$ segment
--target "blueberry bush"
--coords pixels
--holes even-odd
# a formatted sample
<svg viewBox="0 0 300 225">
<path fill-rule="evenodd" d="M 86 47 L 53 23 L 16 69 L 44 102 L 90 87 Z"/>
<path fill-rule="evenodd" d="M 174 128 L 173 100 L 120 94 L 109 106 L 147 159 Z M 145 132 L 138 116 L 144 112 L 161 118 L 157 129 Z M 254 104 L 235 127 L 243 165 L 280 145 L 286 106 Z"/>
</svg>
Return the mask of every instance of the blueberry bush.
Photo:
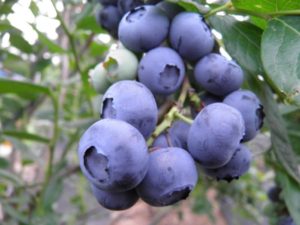
<svg viewBox="0 0 300 225">
<path fill-rule="evenodd" d="M 182 206 L 185 202 L 194 214 L 207 216 L 213 225 L 216 220 L 215 206 L 219 207 L 225 224 L 300 225 L 300 0 L 267 0 L 143 0 L 45 0 L 0 0 L 0 224 L 15 225 L 94 224 L 92 218 L 98 214 L 102 224 L 114 224 L 109 218 L 114 211 L 133 210 L 138 204 L 155 209 L 158 215 L 146 224 L 158 224 L 169 211 L 177 211 L 179 220 L 183 220 Z M 208 195 L 213 190 L 216 194 L 213 200 Z"/>
</svg>

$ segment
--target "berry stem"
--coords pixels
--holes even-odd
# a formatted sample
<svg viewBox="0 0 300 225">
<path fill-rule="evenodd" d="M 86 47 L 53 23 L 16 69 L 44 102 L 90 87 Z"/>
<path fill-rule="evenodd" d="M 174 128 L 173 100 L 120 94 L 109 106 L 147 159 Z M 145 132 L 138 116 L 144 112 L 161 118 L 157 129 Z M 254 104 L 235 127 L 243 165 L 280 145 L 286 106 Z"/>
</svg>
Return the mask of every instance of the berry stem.
<svg viewBox="0 0 300 225">
<path fill-rule="evenodd" d="M 176 119 L 180 119 L 190 124 L 194 121 L 186 117 L 180 113 L 184 105 L 184 103 L 186 99 L 191 88 L 188 78 L 186 77 L 182 86 L 180 94 L 175 106 L 172 107 L 164 117 L 163 121 L 158 125 L 147 142 L 148 146 L 151 146 L 153 143 L 155 138 L 168 128 L 171 126 L 172 122 Z"/>
<path fill-rule="evenodd" d="M 191 88 L 191 86 L 189 82 L 188 77 L 186 76 L 182 86 L 181 92 L 177 102 L 177 106 L 179 109 L 180 110 L 184 107 L 184 103 L 187 97 L 188 93 Z"/>
<path fill-rule="evenodd" d="M 190 103 L 193 108 L 194 108 L 197 113 L 200 112 L 203 107 L 203 105 L 200 98 L 197 93 L 193 90 L 191 89 L 188 94 L 189 96 Z"/>
<path fill-rule="evenodd" d="M 193 123 L 193 119 L 187 117 L 180 113 L 181 112 L 176 111 L 174 114 L 175 118 L 179 119 L 189 124 L 192 124 Z"/>
<path fill-rule="evenodd" d="M 153 143 L 155 138 L 158 136 L 165 130 L 171 126 L 172 122 L 174 119 L 174 115 L 177 110 L 178 112 L 178 108 L 175 106 L 173 106 L 170 110 L 165 116 L 163 121 L 157 126 L 155 130 L 152 134 L 150 138 L 149 138 L 147 142 L 148 146 L 151 146 Z"/>
</svg>

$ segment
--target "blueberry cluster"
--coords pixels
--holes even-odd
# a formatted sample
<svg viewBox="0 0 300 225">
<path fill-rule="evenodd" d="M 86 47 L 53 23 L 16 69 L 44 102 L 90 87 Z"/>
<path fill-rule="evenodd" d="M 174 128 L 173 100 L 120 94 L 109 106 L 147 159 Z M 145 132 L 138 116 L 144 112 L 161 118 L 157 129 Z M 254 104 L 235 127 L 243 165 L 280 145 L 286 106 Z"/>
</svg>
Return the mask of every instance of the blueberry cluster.
<svg viewBox="0 0 300 225">
<path fill-rule="evenodd" d="M 99 24 L 111 34 L 114 38 L 118 38 L 118 27 L 121 20 L 125 13 L 137 7 L 138 6 L 144 5 L 144 1 L 142 0 L 99 0 L 99 4 L 100 3 L 102 7 L 97 11 L 96 18 Z M 146 4 L 155 4 L 161 2 L 161 0 L 148 0 Z"/>
<path fill-rule="evenodd" d="M 140 1 L 103 1 L 100 16 L 100 22 L 113 36 L 118 37 L 124 48 L 119 48 L 110 52 L 103 61 L 90 71 L 91 80 L 95 89 L 102 94 L 101 119 L 88 128 L 80 140 L 78 151 L 81 170 L 91 184 L 94 195 L 102 206 L 114 210 L 121 210 L 129 208 L 140 198 L 152 206 L 167 206 L 186 198 L 196 185 L 198 177 L 195 161 L 197 161 L 205 174 L 218 180 L 230 181 L 238 178 L 248 171 L 252 158 L 251 151 L 243 144 L 255 137 L 262 125 L 264 116 L 261 103 L 253 92 L 241 89 L 243 81 L 243 72 L 239 65 L 217 53 L 213 53 L 215 41 L 209 27 L 199 13 L 185 12 L 175 4 L 161 1 L 151 1 L 152 4 L 144 4 Z M 177 93 L 186 78 L 187 68 L 193 68 L 194 79 L 205 93 L 200 96 L 202 100 L 201 108 L 193 107 L 192 116 L 195 120 L 190 124 L 185 120 L 174 120 L 170 126 L 156 135 L 159 111 L 156 100 L 157 96 L 168 96 Z M 145 143 L 149 138 L 154 139 L 153 143 Z M 193 106 L 191 98 L 189 103 Z"/>
</svg>

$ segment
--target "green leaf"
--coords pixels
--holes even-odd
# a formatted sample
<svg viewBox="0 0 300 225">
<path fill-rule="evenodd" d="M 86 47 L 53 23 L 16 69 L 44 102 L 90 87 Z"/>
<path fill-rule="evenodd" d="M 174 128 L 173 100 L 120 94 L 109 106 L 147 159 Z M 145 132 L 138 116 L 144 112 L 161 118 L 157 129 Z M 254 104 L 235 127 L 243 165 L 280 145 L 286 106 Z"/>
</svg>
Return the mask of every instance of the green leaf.
<svg viewBox="0 0 300 225">
<path fill-rule="evenodd" d="M 299 184 L 298 184 L 287 175 L 283 173 L 278 171 L 277 176 L 278 179 L 281 185 L 283 191 L 282 192 L 283 197 L 290 214 L 294 221 L 297 225 L 300 225 L 300 188 Z"/>
<path fill-rule="evenodd" d="M 20 35 L 22 34 L 18 34 L 15 32 L 10 32 L 10 41 L 11 45 L 12 45 L 18 49 L 25 53 L 33 53 L 33 47 Z"/>
<path fill-rule="evenodd" d="M 226 49 L 233 58 L 245 69 L 254 75 L 263 73 L 262 65 L 260 57 L 260 43 L 262 32 L 262 30 L 256 26 L 248 22 L 242 22 L 236 21 L 233 17 L 229 16 L 212 16 L 209 20 L 213 28 L 220 32 L 223 36 L 224 44 Z"/>
<path fill-rule="evenodd" d="M 61 179 L 52 179 L 48 185 L 44 194 L 42 197 L 43 209 L 47 211 L 48 210 L 52 208 L 52 204 L 56 202 L 62 193 L 63 189 L 63 183 Z"/>
<path fill-rule="evenodd" d="M 52 96 L 50 89 L 44 86 L 29 83 L 11 80 L 5 79 L 0 79 L 0 94 L 5 94 L 10 93 L 19 95 L 21 97 L 29 99 L 35 99 L 42 94 L 46 94 L 47 95 Z"/>
<path fill-rule="evenodd" d="M 53 41 L 48 38 L 47 36 L 36 29 L 34 28 L 38 34 L 39 40 L 42 44 L 46 46 L 50 52 L 55 53 L 61 54 L 66 53 L 66 50 L 64 49 L 59 45 Z"/>
<path fill-rule="evenodd" d="M 251 81 L 251 85 L 252 89 L 256 91 L 264 107 L 264 111 L 266 115 L 266 120 L 271 133 L 272 148 L 278 160 L 292 178 L 300 184 L 300 169 L 298 166 L 297 158 L 291 144 L 285 122 L 284 121 L 280 113 L 277 102 L 275 100 L 273 94 L 268 86 L 254 79 L 253 76 L 248 76 L 249 80 Z"/>
<path fill-rule="evenodd" d="M 267 20 L 260 18 L 259 17 L 251 16 L 250 18 L 250 22 L 257 26 L 263 30 L 265 30 L 265 29 L 267 26 Z"/>
<path fill-rule="evenodd" d="M 38 6 L 37 6 L 36 2 L 32 1 L 31 0 L 30 6 L 31 12 L 36 16 L 38 16 L 39 10 Z"/>
<path fill-rule="evenodd" d="M 5 181 L 9 181 L 17 185 L 22 185 L 22 179 L 16 175 L 9 171 L 8 170 L 0 169 L 0 181 L 5 180 Z"/>
<path fill-rule="evenodd" d="M 4 1 L 4 4 L 2 1 L 0 5 L 1 6 L 0 9 L 0 15 L 6 15 L 12 12 L 12 6 L 18 1 L 16 0 L 11 0 L 7 1 Z"/>
<path fill-rule="evenodd" d="M 29 219 L 28 215 L 24 214 L 26 213 L 21 213 L 20 210 L 16 209 L 17 208 L 10 206 L 12 205 L 4 204 L 3 207 L 5 213 L 16 220 L 20 222 L 20 224 L 29 225 Z"/>
<path fill-rule="evenodd" d="M 109 46 L 104 44 L 100 44 L 95 42 L 92 42 L 89 48 L 89 54 L 90 52 L 91 56 L 95 57 L 96 56 L 100 56 L 104 55 L 104 54 L 109 48 Z"/>
<path fill-rule="evenodd" d="M 262 40 L 262 44 L 261 55 L 264 67 L 268 75 L 271 79 L 280 89 L 282 91 L 286 93 L 288 97 L 294 97 L 300 93 L 300 17 L 294 16 L 286 17 L 275 18 L 269 21 L 268 25 L 263 35 Z"/>
<path fill-rule="evenodd" d="M 9 162 L 8 160 L 2 157 L 0 157 L 0 169 L 5 169 L 9 168 L 10 163 Z"/>
<path fill-rule="evenodd" d="M 0 22 L 0 30 L 1 32 L 10 30 L 14 29 L 12 25 L 10 24 L 8 20 L 3 20 L 1 21 Z"/>
<path fill-rule="evenodd" d="M 51 61 L 52 63 L 51 59 L 39 58 L 34 64 L 33 69 L 34 71 L 41 72 L 45 69 L 50 65 L 51 65 Z"/>
<path fill-rule="evenodd" d="M 24 76 L 28 76 L 30 72 L 30 63 L 27 63 L 29 62 L 23 60 L 20 56 L 10 53 L 6 51 L 2 50 L 2 52 L 0 52 L 1 58 L 3 58 L 3 61 L 2 61 L 4 68 L 10 71 L 20 74 Z"/>
<path fill-rule="evenodd" d="M 44 143 L 48 144 L 51 141 L 48 138 L 42 137 L 38 135 L 25 132 L 23 132 L 12 130 L 5 130 L 1 132 L 0 133 L 2 133 L 4 135 L 16 138 L 21 139 L 32 141 Z"/>
<path fill-rule="evenodd" d="M 300 184 L 300 172 L 294 151 L 293 150 L 288 136 L 288 132 L 285 125 L 284 121 L 279 112 L 277 104 L 274 98 L 272 93 L 269 88 L 265 87 L 263 90 L 262 95 L 260 96 L 264 106 L 264 110 L 266 114 L 266 119 L 270 128 L 271 134 L 272 147 L 276 155 L 280 162 L 289 174 L 291 176 Z"/>
<path fill-rule="evenodd" d="M 89 30 L 95 33 L 103 33 L 104 31 L 99 24 L 98 24 L 94 15 L 90 15 L 90 16 L 85 17 L 78 21 L 77 25 L 77 29 L 85 30 Z"/>
<path fill-rule="evenodd" d="M 300 9 L 300 1 L 276 0 L 232 0 L 232 2 L 235 8 L 244 10 L 248 10 L 260 13 L 276 12 L 286 10 Z"/>
</svg>

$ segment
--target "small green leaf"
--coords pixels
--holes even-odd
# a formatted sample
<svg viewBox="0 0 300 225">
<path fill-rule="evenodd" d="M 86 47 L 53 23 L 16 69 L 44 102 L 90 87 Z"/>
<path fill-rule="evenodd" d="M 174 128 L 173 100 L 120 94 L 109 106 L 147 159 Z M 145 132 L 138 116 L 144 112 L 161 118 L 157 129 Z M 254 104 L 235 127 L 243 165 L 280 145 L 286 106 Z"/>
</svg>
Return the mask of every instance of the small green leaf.
<svg viewBox="0 0 300 225">
<path fill-rule="evenodd" d="M 39 10 L 38 6 L 37 6 L 36 2 L 32 1 L 31 0 L 30 6 L 31 12 L 36 16 L 38 16 Z"/>
<path fill-rule="evenodd" d="M 40 85 L 23 82 L 5 79 L 0 79 L 0 94 L 4 94 L 11 93 L 19 95 L 21 97 L 31 99 L 35 99 L 42 94 L 45 94 L 51 96 L 51 92 L 49 88 Z"/>
<path fill-rule="evenodd" d="M 42 201 L 44 210 L 46 210 L 46 211 L 52 208 L 52 204 L 56 202 L 62 193 L 63 189 L 63 183 L 61 179 L 52 179 L 46 188 L 46 190 L 43 196 L 42 197 Z"/>
<path fill-rule="evenodd" d="M 31 84 L 31 83 L 17 81 L 5 79 L 0 79 L 0 95 L 2 94 L 6 94 L 10 93 L 11 94 L 15 94 L 23 98 L 32 99 L 36 99 L 43 94 L 47 95 L 51 99 L 53 106 L 54 110 L 53 111 L 53 116 L 54 118 L 58 118 L 58 103 L 56 98 L 50 89 L 47 87 L 35 84 Z"/>
<path fill-rule="evenodd" d="M 3 58 L 3 61 L 2 61 L 4 68 L 10 71 L 20 74 L 24 76 L 28 76 L 30 72 L 30 63 L 29 63 L 21 58 L 20 56 L 10 53 L 6 51 L 2 50 L 2 52 L 0 52 L 1 58 Z"/>
<path fill-rule="evenodd" d="M 16 0 L 11 0 L 2 2 L 1 0 L 0 15 L 6 15 L 10 13 L 12 13 L 12 6 L 18 1 Z"/>
<path fill-rule="evenodd" d="M 250 10 L 256 12 L 262 13 L 275 12 L 286 10 L 300 9 L 300 1 L 277 0 L 232 0 L 232 2 L 235 8 L 245 10 Z"/>
<path fill-rule="evenodd" d="M 8 168 L 10 164 L 9 161 L 2 157 L 0 157 L 0 168 L 3 169 L 7 169 Z"/>
<path fill-rule="evenodd" d="M 281 91 L 285 92 L 289 97 L 294 97 L 300 94 L 300 17 L 294 16 L 287 17 L 275 18 L 269 21 L 268 25 L 263 35 L 262 40 L 262 44 L 261 55 L 264 67 L 267 73 L 273 82 L 279 87 Z"/>
<path fill-rule="evenodd" d="M 2 133 L 4 135 L 16 138 L 21 139 L 32 141 L 39 142 L 47 144 L 51 141 L 47 138 L 42 137 L 38 135 L 25 132 L 23 132 L 12 130 L 5 130 L 1 132 L 0 133 Z"/>
<path fill-rule="evenodd" d="M 250 22 L 255 25 L 262 29 L 262 30 L 266 30 L 265 29 L 267 26 L 267 20 L 257 17 L 253 16 L 250 17 Z"/>
<path fill-rule="evenodd" d="M 99 24 L 98 24 L 94 15 L 90 15 L 90 16 L 85 17 L 79 21 L 78 21 L 77 25 L 77 29 L 86 30 L 93 31 L 91 32 L 98 33 L 103 33 L 104 31 Z"/>
<path fill-rule="evenodd" d="M 7 170 L 1 169 L 0 170 L 0 181 L 9 181 L 15 184 L 16 185 L 22 185 L 22 179 L 15 174 L 14 174 L 11 172 Z"/>
<path fill-rule="evenodd" d="M 229 16 L 212 16 L 209 20 L 212 26 L 223 35 L 224 44 L 226 49 L 229 53 L 241 66 L 252 74 L 262 74 L 263 72 L 262 65 L 260 57 L 260 43 L 262 32 L 262 30 L 256 26 L 248 22 L 242 22 L 236 21 L 233 17 Z"/>
<path fill-rule="evenodd" d="M 64 49 L 59 45 L 53 41 L 48 38 L 47 36 L 36 29 L 35 29 L 38 34 L 39 40 L 42 44 L 46 46 L 50 52 L 55 53 L 61 54 L 66 53 L 66 50 Z"/>
<path fill-rule="evenodd" d="M 33 47 L 20 35 L 22 34 L 18 34 L 15 32 L 10 32 L 10 41 L 11 45 L 12 45 L 18 49 L 25 53 L 33 53 Z"/>
<path fill-rule="evenodd" d="M 17 209 L 16 208 L 11 206 L 12 205 L 4 204 L 3 207 L 4 211 L 6 214 L 20 222 L 20 224 L 29 225 L 29 219 L 28 215 L 25 215 L 27 214 L 21 212 Z"/>
<path fill-rule="evenodd" d="M 0 21 L 0 30 L 1 32 L 6 31 L 8 31 L 14 29 L 14 27 L 10 24 L 8 20 L 4 20 Z"/>
<path fill-rule="evenodd" d="M 277 176 L 278 179 L 281 185 L 282 191 L 283 189 L 282 194 L 285 202 L 290 214 L 294 221 L 297 225 L 300 225 L 300 188 L 299 184 L 298 184 L 287 175 L 285 173 L 281 172 L 278 171 Z"/>
<path fill-rule="evenodd" d="M 50 65 L 51 65 L 51 59 L 48 59 L 40 58 L 35 62 L 33 70 L 39 72 L 41 72 L 45 69 Z"/>
<path fill-rule="evenodd" d="M 89 48 L 89 52 L 93 57 L 98 56 L 102 56 L 109 48 L 109 46 L 104 44 L 100 44 L 95 42 L 92 42 Z"/>
</svg>

